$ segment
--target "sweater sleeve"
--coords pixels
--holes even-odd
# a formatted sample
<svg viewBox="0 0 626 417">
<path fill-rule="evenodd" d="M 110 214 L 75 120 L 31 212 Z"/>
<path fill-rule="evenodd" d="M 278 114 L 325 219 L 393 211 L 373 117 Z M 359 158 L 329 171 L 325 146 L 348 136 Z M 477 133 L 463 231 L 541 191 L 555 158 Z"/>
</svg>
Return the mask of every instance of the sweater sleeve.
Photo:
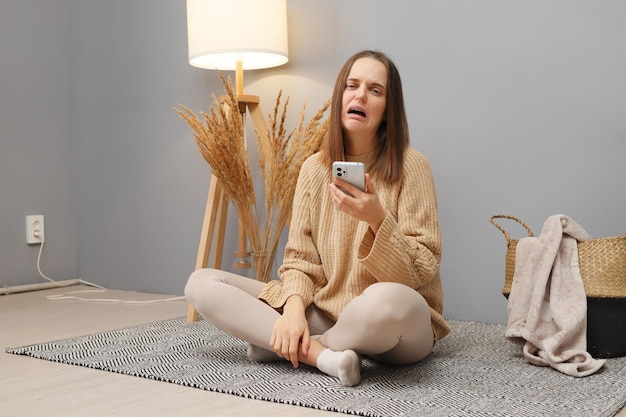
<svg viewBox="0 0 626 417">
<path fill-rule="evenodd" d="M 311 213 L 316 211 L 315 207 L 317 199 L 311 195 L 318 191 L 321 180 L 317 177 L 315 167 L 311 167 L 313 161 L 309 160 L 304 163 L 299 175 L 294 196 L 292 212 L 292 219 L 290 224 L 288 241 L 285 249 L 284 260 L 278 271 L 281 281 L 270 281 L 259 297 L 275 308 L 282 308 L 289 297 L 296 294 L 302 297 L 306 306 L 310 305 L 316 292 L 325 285 L 326 280 L 316 245 L 312 235 L 311 218 Z"/>
<path fill-rule="evenodd" d="M 441 239 L 435 186 L 429 162 L 423 155 L 414 150 L 405 160 L 405 175 L 398 198 L 397 218 L 390 214 L 385 218 L 376 235 L 370 229 L 363 239 L 359 249 L 359 259 L 378 281 L 390 281 L 402 283 L 416 289 L 428 284 L 437 276 L 441 258 Z"/>
</svg>

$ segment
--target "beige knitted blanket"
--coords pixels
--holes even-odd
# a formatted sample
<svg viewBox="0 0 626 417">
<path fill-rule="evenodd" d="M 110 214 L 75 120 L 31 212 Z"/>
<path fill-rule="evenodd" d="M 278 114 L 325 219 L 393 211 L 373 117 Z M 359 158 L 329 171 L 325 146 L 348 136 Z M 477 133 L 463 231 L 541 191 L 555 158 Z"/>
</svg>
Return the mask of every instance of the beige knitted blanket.
<svg viewBox="0 0 626 417">
<path fill-rule="evenodd" d="M 605 360 L 594 359 L 587 351 L 586 335 L 587 313 L 586 295 L 579 267 L 577 243 L 591 238 L 583 228 L 566 215 L 558 214 L 547 219 L 539 236 L 522 238 L 517 244 L 515 270 L 507 307 L 509 316 L 506 335 L 509 340 L 524 344 L 523 351 L 526 360 L 532 364 L 542 366 L 549 366 L 565 374 L 577 377 L 593 374 L 605 364 Z"/>
</svg>

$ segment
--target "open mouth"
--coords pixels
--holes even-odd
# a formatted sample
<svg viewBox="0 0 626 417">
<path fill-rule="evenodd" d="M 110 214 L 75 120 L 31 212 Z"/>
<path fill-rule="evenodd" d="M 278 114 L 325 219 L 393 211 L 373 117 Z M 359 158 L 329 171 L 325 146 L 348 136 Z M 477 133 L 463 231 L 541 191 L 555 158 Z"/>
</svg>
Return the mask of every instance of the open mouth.
<svg viewBox="0 0 626 417">
<path fill-rule="evenodd" d="M 365 112 L 359 109 L 355 108 L 352 108 L 348 110 L 348 114 L 354 114 L 359 115 L 363 117 L 367 117 L 366 116 Z"/>
</svg>

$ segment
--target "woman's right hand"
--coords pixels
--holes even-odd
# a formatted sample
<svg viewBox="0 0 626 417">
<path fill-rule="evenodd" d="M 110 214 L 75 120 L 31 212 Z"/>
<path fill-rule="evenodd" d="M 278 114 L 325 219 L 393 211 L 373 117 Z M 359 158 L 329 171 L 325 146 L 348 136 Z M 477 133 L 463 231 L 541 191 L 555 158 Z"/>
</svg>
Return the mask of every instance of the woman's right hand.
<svg viewBox="0 0 626 417">
<path fill-rule="evenodd" d="M 283 309 L 283 313 L 276 321 L 273 328 L 270 343 L 274 351 L 280 356 L 288 360 L 297 368 L 299 363 L 298 358 L 299 350 L 302 349 L 302 354 L 307 355 L 310 343 L 310 334 L 305 314 L 304 300 L 298 295 L 292 295 L 287 300 Z"/>
</svg>

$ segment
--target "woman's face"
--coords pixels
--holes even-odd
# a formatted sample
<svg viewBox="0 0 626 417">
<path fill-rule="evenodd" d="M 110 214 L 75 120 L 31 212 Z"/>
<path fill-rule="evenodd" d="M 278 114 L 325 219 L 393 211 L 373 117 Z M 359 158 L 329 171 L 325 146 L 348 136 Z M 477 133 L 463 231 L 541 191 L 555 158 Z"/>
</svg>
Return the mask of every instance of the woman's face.
<svg viewBox="0 0 626 417">
<path fill-rule="evenodd" d="M 383 63 L 373 58 L 366 57 L 356 60 L 353 64 L 346 82 L 342 102 L 342 124 L 345 134 L 349 137 L 357 137 L 354 135 L 367 135 L 371 139 L 375 138 L 377 130 L 384 119 L 386 106 L 387 71 Z"/>
</svg>

